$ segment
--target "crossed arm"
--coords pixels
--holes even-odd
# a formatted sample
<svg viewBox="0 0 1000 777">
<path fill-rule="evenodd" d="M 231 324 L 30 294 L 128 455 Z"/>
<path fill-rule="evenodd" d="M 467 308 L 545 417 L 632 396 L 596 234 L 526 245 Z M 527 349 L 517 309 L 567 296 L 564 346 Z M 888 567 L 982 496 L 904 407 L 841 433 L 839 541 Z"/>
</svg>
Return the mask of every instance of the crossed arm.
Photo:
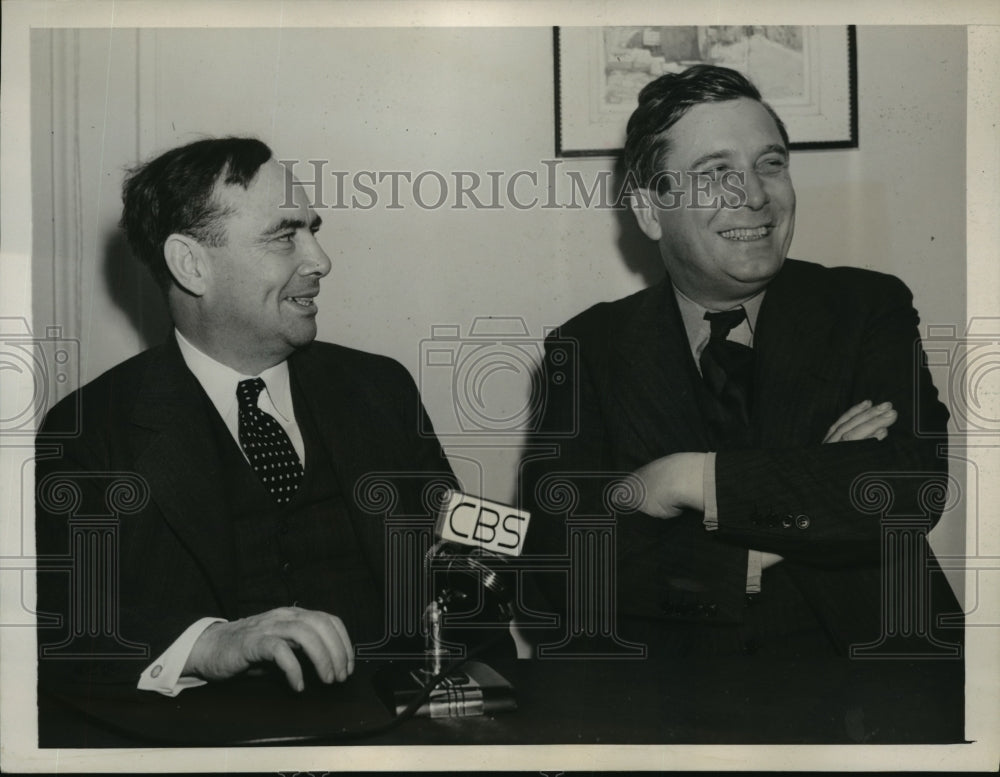
<svg viewBox="0 0 1000 777">
<path fill-rule="evenodd" d="M 705 511 L 705 500 L 703 484 L 707 453 L 681 452 L 661 457 L 640 468 L 634 474 L 644 486 L 645 497 L 640 511 L 654 517 L 669 518 L 678 516 L 686 509 Z M 872 439 L 881 441 L 887 437 L 889 428 L 898 417 L 890 402 L 874 404 L 868 399 L 847 410 L 832 424 L 821 442 L 825 444 Z"/>
</svg>

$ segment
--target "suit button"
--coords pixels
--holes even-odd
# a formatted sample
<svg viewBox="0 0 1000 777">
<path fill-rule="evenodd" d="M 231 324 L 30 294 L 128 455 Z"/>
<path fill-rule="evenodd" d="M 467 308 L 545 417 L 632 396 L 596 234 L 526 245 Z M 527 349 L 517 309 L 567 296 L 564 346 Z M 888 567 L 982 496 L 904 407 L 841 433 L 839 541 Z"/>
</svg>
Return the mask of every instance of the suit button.
<svg viewBox="0 0 1000 777">
<path fill-rule="evenodd" d="M 782 527 L 787 529 L 791 527 L 794 523 L 794 519 L 792 515 L 788 513 L 782 520 Z"/>
<path fill-rule="evenodd" d="M 291 571 L 291 566 L 290 562 L 286 561 L 281 565 L 281 569 L 282 573 L 287 574 Z"/>
<path fill-rule="evenodd" d="M 801 514 L 796 517 L 795 521 L 797 528 L 804 530 L 808 528 L 810 524 L 810 520 L 809 517 L 803 514 Z"/>
</svg>

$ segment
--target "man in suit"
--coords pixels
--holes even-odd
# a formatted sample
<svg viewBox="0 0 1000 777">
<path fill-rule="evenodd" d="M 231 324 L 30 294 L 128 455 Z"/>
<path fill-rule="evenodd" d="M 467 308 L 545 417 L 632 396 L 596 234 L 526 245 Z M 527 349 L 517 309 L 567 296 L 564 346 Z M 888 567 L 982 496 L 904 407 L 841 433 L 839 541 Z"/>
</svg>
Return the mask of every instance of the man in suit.
<svg viewBox="0 0 1000 777">
<path fill-rule="evenodd" d="M 175 328 L 167 342 L 114 367 L 50 411 L 39 439 L 37 537 L 39 557 L 72 560 L 73 572 L 43 571 L 39 574 L 40 680 L 54 689 L 121 685 L 172 695 L 197 684 L 234 677 L 253 667 L 275 665 L 293 689 L 303 690 L 305 674 L 313 672 L 324 683 L 343 681 L 354 671 L 354 645 L 383 638 L 385 586 L 384 516 L 389 509 L 412 516 L 425 513 L 429 489 L 454 482 L 437 440 L 418 434 L 427 422 L 414 383 L 404 368 L 390 359 L 315 340 L 319 285 L 332 266 L 317 238 L 321 219 L 266 145 L 252 138 L 207 139 L 171 150 L 132 171 L 123 186 L 123 226 L 133 251 L 150 269 L 164 291 Z M 107 515 L 112 502 L 118 506 L 111 558 L 79 554 L 94 526 L 87 517 Z M 383 504 L 365 489 L 394 488 L 394 506 Z M 92 594 L 107 598 L 95 629 Z M 79 409 L 80 433 L 59 435 Z M 124 503 L 114 489 L 132 489 Z"/>
<path fill-rule="evenodd" d="M 607 600 L 586 601 L 556 574 L 538 576 L 555 609 L 568 601 L 573 622 L 605 623 L 612 611 L 616 640 L 644 643 L 652 656 L 754 654 L 778 656 L 846 655 L 853 646 L 879 643 L 896 604 L 883 595 L 885 545 L 882 516 L 871 502 L 873 488 L 892 492 L 886 514 L 926 516 L 928 530 L 937 519 L 946 469 L 941 449 L 948 417 L 924 365 L 911 295 L 899 279 L 849 267 L 831 268 L 786 258 L 794 227 L 795 197 L 789 170 L 788 136 L 781 121 L 748 80 L 726 67 L 695 66 L 680 74 L 665 75 L 645 86 L 628 126 L 624 158 L 633 192 L 632 209 L 642 231 L 658 244 L 668 274 L 664 282 L 618 301 L 598 304 L 563 325 L 547 348 L 545 414 L 522 472 L 522 499 L 536 514 L 528 540 L 532 553 L 567 554 L 567 529 L 575 519 L 609 513 L 609 482 L 620 478 L 636 497 L 631 507 L 617 504 L 614 542 L 615 588 Z M 919 612 L 916 643 L 949 648 L 960 640 L 960 629 L 939 630 L 936 616 L 959 608 L 919 529 L 909 537 L 905 561 L 915 570 L 900 598 Z M 576 501 L 551 498 L 560 482 L 573 490 Z M 575 344 L 577 361 L 570 370 L 564 361 L 567 343 Z M 575 613 L 572 608 L 604 608 L 598 613 Z"/>
</svg>

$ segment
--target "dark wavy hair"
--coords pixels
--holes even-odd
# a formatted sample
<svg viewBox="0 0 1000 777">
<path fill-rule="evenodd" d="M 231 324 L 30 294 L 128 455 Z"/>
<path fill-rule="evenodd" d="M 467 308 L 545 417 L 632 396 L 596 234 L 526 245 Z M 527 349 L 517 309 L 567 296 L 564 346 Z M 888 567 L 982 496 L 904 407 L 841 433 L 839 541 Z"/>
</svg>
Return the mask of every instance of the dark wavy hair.
<svg viewBox="0 0 1000 777">
<path fill-rule="evenodd" d="M 253 138 L 227 137 L 218 139 L 204 139 L 171 150 L 129 170 L 122 187 L 123 210 L 120 225 L 135 256 L 148 267 L 161 288 L 166 291 L 171 283 L 171 276 L 164 259 L 163 248 L 166 240 L 172 233 L 183 234 L 209 245 L 223 245 L 227 239 L 221 219 L 227 215 L 212 195 L 218 181 L 247 188 L 263 164 L 272 157 L 272 151 L 264 142 Z"/>
<path fill-rule="evenodd" d="M 639 104 L 629 119 L 623 158 L 631 186 L 648 187 L 656 174 L 666 168 L 666 159 L 670 145 L 668 132 L 693 106 L 703 103 L 721 102 L 744 98 L 752 99 L 760 103 L 774 119 L 786 148 L 790 142 L 783 122 L 763 99 L 759 91 L 745 76 L 730 68 L 701 64 L 691 67 L 679 74 L 666 74 L 647 84 L 641 91 L 638 98 Z"/>
</svg>

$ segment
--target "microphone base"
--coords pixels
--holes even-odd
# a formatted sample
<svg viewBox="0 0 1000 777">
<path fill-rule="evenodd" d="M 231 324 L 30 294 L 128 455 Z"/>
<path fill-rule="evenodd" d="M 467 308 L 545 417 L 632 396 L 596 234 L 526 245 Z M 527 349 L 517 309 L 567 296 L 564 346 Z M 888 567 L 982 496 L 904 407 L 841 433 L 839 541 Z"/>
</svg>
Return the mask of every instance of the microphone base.
<svg viewBox="0 0 1000 777">
<path fill-rule="evenodd" d="M 485 663 L 469 660 L 441 681 L 414 714 L 421 717 L 440 718 L 455 718 L 480 716 L 515 710 L 517 706 L 514 688 L 505 678 Z M 426 689 L 426 675 L 423 662 L 393 663 L 379 670 L 374 679 L 376 691 L 384 704 L 397 716 Z"/>
</svg>

